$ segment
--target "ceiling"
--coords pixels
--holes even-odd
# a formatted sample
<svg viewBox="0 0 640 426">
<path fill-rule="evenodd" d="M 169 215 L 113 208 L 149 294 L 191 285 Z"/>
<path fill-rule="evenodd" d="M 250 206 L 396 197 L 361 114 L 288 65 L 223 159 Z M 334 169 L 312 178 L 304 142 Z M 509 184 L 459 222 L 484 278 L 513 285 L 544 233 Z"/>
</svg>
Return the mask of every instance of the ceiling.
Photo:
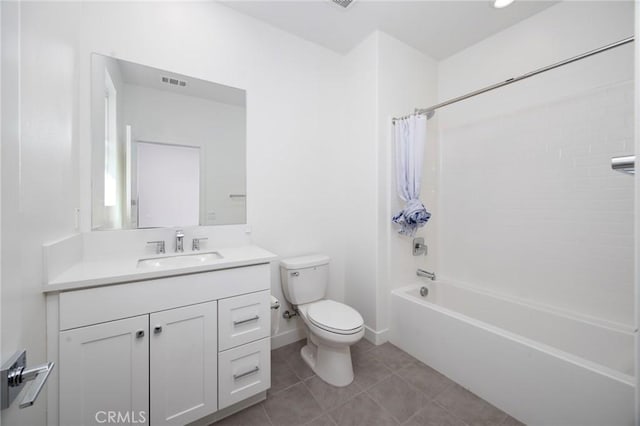
<svg viewBox="0 0 640 426">
<path fill-rule="evenodd" d="M 221 0 L 220 2 L 235 10 L 338 52 L 346 53 L 375 30 L 380 30 L 416 48 L 437 60 L 445 58 L 473 44 L 551 6 L 558 1 L 517 1 L 505 9 L 494 9 L 490 0 L 454 1 L 355 0 L 349 8 L 344 9 L 328 0 L 290 0 L 286 1 L 256 0 Z"/>
</svg>

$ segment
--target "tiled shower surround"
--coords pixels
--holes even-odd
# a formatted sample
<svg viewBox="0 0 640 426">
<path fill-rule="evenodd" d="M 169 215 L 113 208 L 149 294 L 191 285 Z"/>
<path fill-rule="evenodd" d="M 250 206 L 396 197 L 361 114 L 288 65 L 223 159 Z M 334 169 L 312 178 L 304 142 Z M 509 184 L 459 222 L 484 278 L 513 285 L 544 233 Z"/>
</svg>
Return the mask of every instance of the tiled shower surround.
<svg viewBox="0 0 640 426">
<path fill-rule="evenodd" d="M 442 140 L 440 266 L 438 273 L 456 282 L 470 283 L 487 290 L 626 325 L 633 324 L 634 228 L 634 180 L 631 176 L 611 170 L 610 158 L 633 153 L 633 81 L 619 81 L 558 98 L 548 94 L 534 106 L 527 97 L 533 90 L 548 92 L 559 84 L 549 76 L 544 76 L 526 86 L 505 89 L 502 93 L 488 94 L 482 101 L 473 101 L 464 106 L 466 113 L 465 122 L 442 129 Z M 499 102 L 517 103 L 520 108 L 478 120 L 473 118 L 472 110 L 500 108 Z M 607 71 L 616 64 L 599 63 Z M 626 61 L 620 68 L 630 68 Z"/>
</svg>

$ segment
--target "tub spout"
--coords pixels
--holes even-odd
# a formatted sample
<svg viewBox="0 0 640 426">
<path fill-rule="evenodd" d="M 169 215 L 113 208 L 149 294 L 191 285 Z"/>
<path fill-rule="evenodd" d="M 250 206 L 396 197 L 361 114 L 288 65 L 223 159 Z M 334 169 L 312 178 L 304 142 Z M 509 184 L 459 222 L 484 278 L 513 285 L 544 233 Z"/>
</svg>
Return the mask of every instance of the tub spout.
<svg viewBox="0 0 640 426">
<path fill-rule="evenodd" d="M 417 269 L 416 275 L 421 277 L 425 277 L 431 279 L 431 280 L 435 280 L 436 278 L 436 274 L 432 272 L 427 271 L 422 269 Z"/>
</svg>

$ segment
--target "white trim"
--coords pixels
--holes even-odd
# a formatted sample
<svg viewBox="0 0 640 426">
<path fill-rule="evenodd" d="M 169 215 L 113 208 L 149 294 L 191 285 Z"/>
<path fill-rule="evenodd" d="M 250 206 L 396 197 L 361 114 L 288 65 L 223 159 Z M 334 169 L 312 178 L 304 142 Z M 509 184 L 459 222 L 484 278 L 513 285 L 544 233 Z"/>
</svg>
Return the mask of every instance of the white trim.
<svg viewBox="0 0 640 426">
<path fill-rule="evenodd" d="M 389 328 L 387 328 L 377 331 L 365 325 L 365 333 L 364 338 L 370 342 L 376 345 L 381 345 L 389 340 Z"/>
<path fill-rule="evenodd" d="M 306 338 L 306 334 L 304 328 L 297 328 L 285 331 L 271 337 L 271 350 L 279 348 Z"/>
</svg>

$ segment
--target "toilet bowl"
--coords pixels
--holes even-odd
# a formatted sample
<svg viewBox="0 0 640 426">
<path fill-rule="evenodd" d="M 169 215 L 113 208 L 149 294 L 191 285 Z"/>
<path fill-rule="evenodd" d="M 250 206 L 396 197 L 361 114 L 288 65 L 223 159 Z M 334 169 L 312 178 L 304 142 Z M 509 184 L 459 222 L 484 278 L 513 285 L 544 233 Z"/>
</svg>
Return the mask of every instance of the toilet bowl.
<svg viewBox="0 0 640 426">
<path fill-rule="evenodd" d="M 328 281 L 328 271 L 329 257 L 321 255 L 312 255 L 281 260 L 281 275 L 284 294 L 288 301 L 293 304 L 304 323 L 307 336 L 307 343 L 301 350 L 301 356 L 319 378 L 332 385 L 342 387 L 350 384 L 354 377 L 351 357 L 350 346 L 359 341 L 364 335 L 364 322 L 362 316 L 353 308 L 345 304 L 324 298 Z"/>
<path fill-rule="evenodd" d="M 325 299 L 320 301 L 298 306 L 298 311 L 305 324 L 308 344 L 301 351 L 301 355 L 305 361 L 319 377 L 328 383 L 340 387 L 349 385 L 354 379 L 350 350 L 350 346 L 358 342 L 364 336 L 364 323 L 360 314 L 354 309 L 344 304 L 334 301 Z"/>
</svg>

